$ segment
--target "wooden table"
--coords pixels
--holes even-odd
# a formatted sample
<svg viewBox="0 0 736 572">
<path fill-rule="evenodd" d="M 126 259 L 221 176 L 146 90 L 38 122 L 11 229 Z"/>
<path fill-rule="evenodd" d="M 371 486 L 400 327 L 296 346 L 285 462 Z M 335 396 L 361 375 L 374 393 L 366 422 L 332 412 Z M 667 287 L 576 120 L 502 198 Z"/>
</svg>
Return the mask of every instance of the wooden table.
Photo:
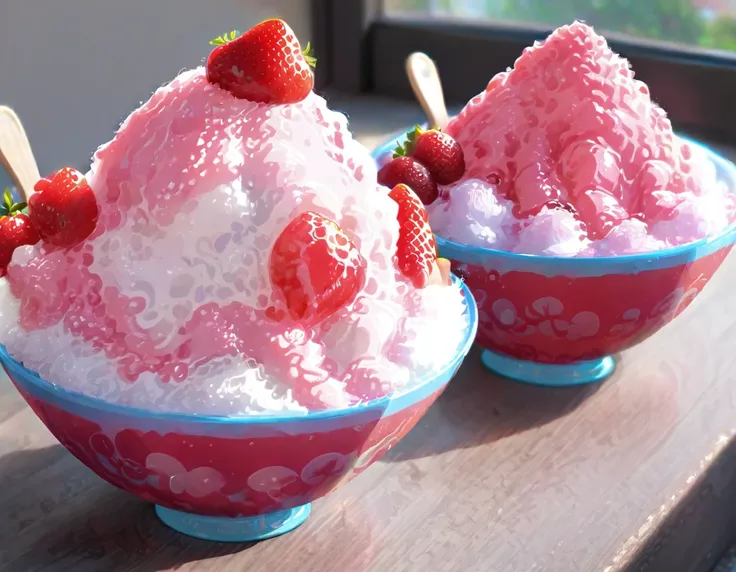
<svg viewBox="0 0 736 572">
<path fill-rule="evenodd" d="M 159 523 L 151 506 L 104 483 L 57 444 L 6 380 L 0 381 L 0 571 L 148 572 L 161 571 L 365 572 L 434 571 L 522 572 L 707 571 L 732 539 L 736 502 L 736 255 L 730 257 L 702 294 L 680 318 L 643 344 L 623 354 L 615 376 L 601 385 L 567 389 L 543 389 L 496 378 L 481 367 L 477 349 L 471 354 L 455 380 L 419 424 L 395 449 L 354 482 L 315 504 L 313 513 L 304 526 L 285 536 L 254 545 L 211 544 L 181 536 Z M 351 112 L 354 128 L 371 145 L 384 134 L 422 117 L 414 106 L 389 106 L 382 100 L 346 101 L 336 98 L 336 105 Z"/>
</svg>

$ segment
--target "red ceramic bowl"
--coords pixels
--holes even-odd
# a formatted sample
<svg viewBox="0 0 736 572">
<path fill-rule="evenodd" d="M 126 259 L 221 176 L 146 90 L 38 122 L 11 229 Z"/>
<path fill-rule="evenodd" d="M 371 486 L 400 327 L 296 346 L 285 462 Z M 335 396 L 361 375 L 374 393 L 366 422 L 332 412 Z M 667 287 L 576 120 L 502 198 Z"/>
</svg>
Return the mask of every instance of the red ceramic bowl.
<svg viewBox="0 0 736 572">
<path fill-rule="evenodd" d="M 71 453 L 106 481 L 155 505 L 159 517 L 172 528 L 189 535 L 217 541 L 248 541 L 262 539 L 288 532 L 303 522 L 311 511 L 311 501 L 321 497 L 360 474 L 401 439 L 413 427 L 455 374 L 472 344 L 477 328 L 477 309 L 468 289 L 462 286 L 469 322 L 463 341 L 453 360 L 434 376 L 416 381 L 408 390 L 345 409 L 271 416 L 214 417 L 154 412 L 115 405 L 52 385 L 18 363 L 0 345 L 0 361 L 12 381 L 42 422 Z"/>
<path fill-rule="evenodd" d="M 517 380 L 546 385 L 571 385 L 601 380 L 611 374 L 615 364 L 613 355 L 640 342 L 656 332 L 682 312 L 705 286 L 729 253 L 736 238 L 736 223 L 719 234 L 687 245 L 650 253 L 614 257 L 572 258 L 518 254 L 486 248 L 469 247 L 436 236 L 440 255 L 451 260 L 454 272 L 469 286 L 478 303 L 479 321 L 477 341 L 485 350 L 482 355 L 483 362 L 492 371 Z M 736 166 L 698 143 L 689 141 L 705 150 L 715 165 L 720 179 L 736 191 Z M 373 152 L 377 164 L 382 166 L 403 136 L 398 136 Z"/>
</svg>

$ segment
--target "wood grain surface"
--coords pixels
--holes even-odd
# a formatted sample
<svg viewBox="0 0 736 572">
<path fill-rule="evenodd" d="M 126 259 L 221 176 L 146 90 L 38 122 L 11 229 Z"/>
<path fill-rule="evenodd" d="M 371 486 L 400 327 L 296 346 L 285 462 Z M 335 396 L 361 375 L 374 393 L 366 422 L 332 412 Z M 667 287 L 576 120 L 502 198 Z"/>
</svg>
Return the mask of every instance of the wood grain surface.
<svg viewBox="0 0 736 572">
<path fill-rule="evenodd" d="M 151 506 L 104 483 L 57 444 L 4 377 L 0 382 L 0 570 L 18 572 L 228 571 L 371 572 L 427 571 L 532 572 L 708 571 L 732 540 L 736 497 L 736 293 L 736 259 L 733 254 L 686 312 L 654 337 L 622 355 L 615 376 L 601 385 L 566 389 L 542 389 L 498 378 L 482 369 L 475 349 L 453 382 L 415 429 L 381 461 L 337 493 L 316 503 L 310 520 L 290 534 L 254 545 L 213 544 L 184 537 L 160 525 Z M 335 97 L 337 106 L 350 111 L 357 129 L 372 144 L 379 128 L 384 134 L 417 119 L 414 106 L 390 106 L 379 100 L 345 101 Z"/>
</svg>

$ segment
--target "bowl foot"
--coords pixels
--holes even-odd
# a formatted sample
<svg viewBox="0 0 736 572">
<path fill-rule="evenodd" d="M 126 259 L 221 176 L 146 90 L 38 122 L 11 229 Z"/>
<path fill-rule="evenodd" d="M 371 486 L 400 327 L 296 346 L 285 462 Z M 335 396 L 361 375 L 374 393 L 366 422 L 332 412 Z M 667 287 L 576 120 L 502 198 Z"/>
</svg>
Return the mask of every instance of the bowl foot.
<svg viewBox="0 0 736 572">
<path fill-rule="evenodd" d="M 485 349 L 482 354 L 481 359 L 485 367 L 495 373 L 514 380 L 545 386 L 554 386 L 559 387 L 585 384 L 600 381 L 610 376 L 615 368 L 614 357 L 608 356 L 593 360 L 581 361 L 575 363 L 562 365 L 545 364 L 517 359 Z"/>
<path fill-rule="evenodd" d="M 158 516 L 166 525 L 177 531 L 186 535 L 202 539 L 220 542 L 245 542 L 262 540 L 277 536 L 291 531 L 303 523 L 311 513 L 311 503 L 289 509 L 256 516 L 236 518 L 204 516 L 177 511 L 156 505 L 155 509 Z"/>
</svg>

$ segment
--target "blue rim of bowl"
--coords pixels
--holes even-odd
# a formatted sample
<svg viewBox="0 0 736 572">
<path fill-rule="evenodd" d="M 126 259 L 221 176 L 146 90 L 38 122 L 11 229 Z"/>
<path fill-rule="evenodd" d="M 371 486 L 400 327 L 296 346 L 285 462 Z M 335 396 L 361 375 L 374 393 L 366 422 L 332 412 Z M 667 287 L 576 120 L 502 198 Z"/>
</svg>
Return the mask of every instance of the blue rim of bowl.
<svg viewBox="0 0 736 572">
<path fill-rule="evenodd" d="M 495 261 L 506 261 L 509 267 L 516 269 L 523 267 L 542 274 L 555 275 L 571 273 L 577 276 L 593 276 L 612 273 L 622 270 L 650 270 L 670 267 L 690 262 L 736 242 L 736 220 L 719 233 L 687 244 L 655 251 L 617 256 L 577 257 L 566 257 L 516 253 L 490 248 L 464 245 L 435 235 L 442 255 L 462 261 L 469 256 L 478 261 L 491 258 Z M 689 138 L 677 135 L 683 140 L 704 151 L 715 164 L 720 174 L 725 172 L 731 180 L 733 193 L 736 189 L 736 165 L 704 144 Z M 371 152 L 375 162 L 388 153 L 406 137 L 407 130 L 400 132 Z M 456 256 L 452 255 L 453 251 L 458 252 Z"/>
<path fill-rule="evenodd" d="M 394 412 L 399 411 L 419 401 L 410 399 L 414 396 L 423 394 L 421 390 L 456 369 L 468 353 L 474 341 L 478 325 L 477 307 L 473 296 L 463 281 L 453 275 L 453 283 L 460 286 L 465 303 L 468 322 L 464 337 L 452 360 L 436 373 L 410 385 L 408 389 L 394 393 L 369 401 L 345 408 L 323 410 L 304 413 L 239 415 L 222 416 L 200 415 L 192 413 L 164 412 L 120 405 L 72 391 L 44 380 L 36 373 L 26 368 L 9 354 L 4 345 L 0 345 L 0 361 L 25 383 L 29 383 L 43 393 L 52 393 L 55 399 L 69 402 L 98 411 L 127 416 L 142 417 L 148 420 L 156 420 L 170 422 L 207 424 L 272 424 L 322 420 L 345 417 L 368 411 L 389 409 L 389 405 L 401 402 L 401 407 L 395 408 Z"/>
</svg>

